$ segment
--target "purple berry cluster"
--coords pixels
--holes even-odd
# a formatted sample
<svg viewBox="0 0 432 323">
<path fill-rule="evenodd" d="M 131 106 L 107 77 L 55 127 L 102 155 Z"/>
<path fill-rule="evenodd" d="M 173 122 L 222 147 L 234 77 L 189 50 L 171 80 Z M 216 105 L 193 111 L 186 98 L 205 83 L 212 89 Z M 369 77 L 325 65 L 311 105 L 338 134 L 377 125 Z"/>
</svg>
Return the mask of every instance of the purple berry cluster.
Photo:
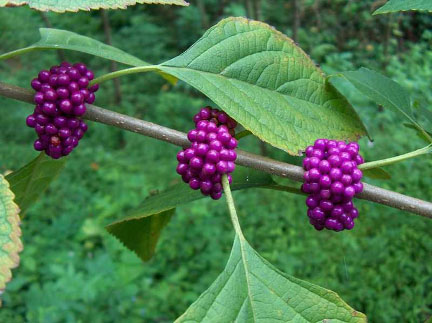
<svg viewBox="0 0 432 323">
<path fill-rule="evenodd" d="M 364 162 L 359 152 L 359 146 L 355 141 L 347 144 L 343 141 L 339 141 L 324 139 L 317 139 L 313 146 L 308 146 L 306 150 L 306 157 L 303 161 L 304 175 L 304 183 L 301 190 L 309 195 L 306 200 L 306 204 L 308 208 L 307 214 L 312 225 L 318 230 L 327 229 L 337 231 L 341 231 L 345 229 L 351 230 L 354 226 L 354 219 L 358 217 L 358 210 L 355 208 L 352 200 L 355 194 L 362 192 L 363 188 L 362 179 L 362 171 L 356 167 Z"/>
<path fill-rule="evenodd" d="M 34 148 L 38 151 L 45 151 L 45 153 L 55 159 L 68 155 L 77 146 L 79 141 L 87 130 L 87 126 L 84 121 L 77 118 L 83 115 L 86 111 L 86 103 L 92 104 L 95 100 L 95 93 L 99 87 L 97 84 L 89 87 L 89 83 L 94 77 L 94 73 L 83 64 L 79 63 L 72 65 L 68 62 L 64 62 L 59 66 L 54 66 L 47 70 L 42 70 L 35 79 L 31 80 L 31 86 L 36 92 L 34 99 L 36 106 L 33 113 L 27 117 L 26 122 L 27 126 L 34 128 L 39 138 L 34 143 Z"/>
<path fill-rule="evenodd" d="M 203 195 L 207 196 L 210 195 L 212 199 L 220 199 L 222 195 L 222 175 L 227 174 L 230 184 L 232 180 L 231 174 L 235 168 L 234 162 L 237 157 L 235 150 L 237 146 L 237 141 L 234 137 L 237 123 L 224 112 L 208 107 L 204 107 L 193 118 L 196 128 L 189 131 L 188 138 L 191 143 L 189 148 L 181 150 L 177 155 L 177 159 L 179 163 L 176 170 L 179 175 L 181 175 L 184 182 L 189 184 L 192 189 L 196 190 L 200 189 Z"/>
</svg>

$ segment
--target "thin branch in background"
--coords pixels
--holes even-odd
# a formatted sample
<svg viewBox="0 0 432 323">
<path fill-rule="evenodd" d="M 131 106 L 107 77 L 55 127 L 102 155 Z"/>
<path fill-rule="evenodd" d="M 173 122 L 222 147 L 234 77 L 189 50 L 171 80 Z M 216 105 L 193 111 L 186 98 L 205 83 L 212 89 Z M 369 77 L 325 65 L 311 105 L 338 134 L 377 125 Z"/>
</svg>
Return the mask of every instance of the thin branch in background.
<svg viewBox="0 0 432 323">
<path fill-rule="evenodd" d="M 254 18 L 255 19 L 259 21 L 263 20 L 262 19 L 262 13 L 261 0 L 253 0 Z"/>
<path fill-rule="evenodd" d="M 208 16 L 206 11 L 205 4 L 203 0 L 197 0 L 197 6 L 200 12 L 201 20 L 201 25 L 204 30 L 207 30 L 210 26 L 210 24 Z"/>
<path fill-rule="evenodd" d="M 245 5 L 247 13 L 247 18 L 254 19 L 254 13 L 252 3 L 251 1 L 254 1 L 252 0 L 245 0 Z"/>
<path fill-rule="evenodd" d="M 101 14 L 103 25 L 105 37 L 105 41 L 107 45 L 112 45 L 112 41 L 111 30 L 108 14 L 106 10 L 102 9 L 101 10 Z M 117 104 L 120 104 L 122 95 L 121 94 L 121 88 L 120 81 L 118 78 L 114 79 L 113 80 L 115 98 L 114 102 Z M 113 72 L 117 70 L 118 68 L 117 62 L 113 61 L 112 59 L 110 66 L 110 71 Z"/>
<path fill-rule="evenodd" d="M 84 118 L 90 120 L 140 134 L 183 147 L 188 147 L 190 144 L 185 133 L 159 125 L 146 121 L 135 118 L 89 104 Z M 368 184 L 364 182 L 364 191 L 355 197 L 367 200 L 409 212 L 430 218 L 432 218 L 432 203 L 411 197 Z M 303 182 L 303 170 L 300 166 L 293 165 L 244 151 L 238 149 L 236 164 L 255 169 L 274 175 L 295 180 L 293 181 Z M 34 92 L 20 87 L 0 82 L 0 96 L 26 102 L 33 103 L 33 98 Z"/>
<path fill-rule="evenodd" d="M 46 13 L 39 11 L 41 17 L 44 22 L 46 27 L 48 28 L 52 28 L 52 25 Z M 57 51 L 57 55 L 58 55 L 60 61 L 66 61 L 64 52 L 62 49 L 58 49 Z"/>
<path fill-rule="evenodd" d="M 298 42 L 298 31 L 300 27 L 300 1 L 302 0 L 293 0 L 293 9 L 294 13 L 293 14 L 294 18 L 293 21 L 293 25 L 292 29 L 293 29 L 292 33 L 292 37 L 295 42 Z"/>
</svg>

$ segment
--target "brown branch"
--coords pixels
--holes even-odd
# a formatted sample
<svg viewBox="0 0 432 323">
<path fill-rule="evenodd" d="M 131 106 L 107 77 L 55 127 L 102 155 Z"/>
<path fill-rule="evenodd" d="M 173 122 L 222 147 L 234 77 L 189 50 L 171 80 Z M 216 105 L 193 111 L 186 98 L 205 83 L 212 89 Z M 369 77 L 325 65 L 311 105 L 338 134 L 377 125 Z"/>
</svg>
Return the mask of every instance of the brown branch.
<svg viewBox="0 0 432 323">
<path fill-rule="evenodd" d="M 84 117 L 85 119 L 117 127 L 129 131 L 137 133 L 170 143 L 179 146 L 186 147 L 190 144 L 185 133 L 149 122 L 108 110 L 92 105 L 87 105 L 87 111 Z M 364 183 L 364 191 L 356 197 L 374 202 L 427 217 L 432 219 L 432 203 L 411 197 Z M 303 169 L 300 167 L 243 151 L 238 150 L 236 163 L 240 165 L 256 169 L 271 174 L 301 182 L 303 181 Z M 33 103 L 33 92 L 26 89 L 0 82 L 0 96 L 2 96 L 26 102 Z"/>
</svg>

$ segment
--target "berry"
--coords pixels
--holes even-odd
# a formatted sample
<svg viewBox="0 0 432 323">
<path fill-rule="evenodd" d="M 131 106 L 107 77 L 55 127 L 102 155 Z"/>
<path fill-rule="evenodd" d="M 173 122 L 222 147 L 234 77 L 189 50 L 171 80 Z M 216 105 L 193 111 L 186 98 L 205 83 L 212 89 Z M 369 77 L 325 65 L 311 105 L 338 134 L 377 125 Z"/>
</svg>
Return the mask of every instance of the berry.
<svg viewBox="0 0 432 323">
<path fill-rule="evenodd" d="M 302 191 L 309 194 L 306 200 L 306 204 L 308 208 L 307 214 L 312 225 L 318 230 L 327 229 L 337 231 L 341 231 L 345 229 L 350 230 L 354 227 L 354 219 L 358 217 L 358 211 L 354 206 L 352 200 L 355 195 L 363 191 L 363 185 L 361 181 L 363 174 L 361 170 L 356 167 L 365 161 L 359 154 L 359 146 L 357 142 L 346 143 L 342 141 L 329 140 L 325 139 L 319 139 L 305 149 L 306 157 L 303 161 L 304 175 L 304 183 L 302 186 Z M 222 149 L 220 156 L 224 160 L 225 153 Z"/>
<path fill-rule="evenodd" d="M 237 146 L 237 141 L 233 136 L 237 123 L 226 114 L 216 109 L 205 107 L 200 110 L 193 118 L 195 125 L 195 129 L 190 130 L 187 135 L 188 139 L 191 143 L 191 147 L 181 150 L 177 155 L 178 164 L 176 170 L 178 174 L 182 176 L 182 180 L 195 190 L 200 190 L 203 195 L 209 196 L 213 199 L 220 199 L 222 195 L 222 175 L 226 173 L 230 184 L 233 178 L 230 174 L 235 170 L 235 166 L 234 162 L 237 157 L 235 150 Z M 90 93 L 86 101 L 91 103 L 93 93 Z"/>
<path fill-rule="evenodd" d="M 36 92 L 34 96 L 34 101 L 36 105 L 33 113 L 26 118 L 26 123 L 28 127 L 34 128 L 39 138 L 34 143 L 34 148 L 39 151 L 45 151 L 45 153 L 55 159 L 65 156 L 71 153 L 88 128 L 84 121 L 76 118 L 82 116 L 86 111 L 86 103 L 93 103 L 95 99 L 95 93 L 99 87 L 97 83 L 88 88 L 89 82 L 94 78 L 94 74 L 84 64 L 80 63 L 72 65 L 67 62 L 63 62 L 58 66 L 54 66 L 47 70 L 42 70 L 31 82 L 31 86 Z"/>
</svg>

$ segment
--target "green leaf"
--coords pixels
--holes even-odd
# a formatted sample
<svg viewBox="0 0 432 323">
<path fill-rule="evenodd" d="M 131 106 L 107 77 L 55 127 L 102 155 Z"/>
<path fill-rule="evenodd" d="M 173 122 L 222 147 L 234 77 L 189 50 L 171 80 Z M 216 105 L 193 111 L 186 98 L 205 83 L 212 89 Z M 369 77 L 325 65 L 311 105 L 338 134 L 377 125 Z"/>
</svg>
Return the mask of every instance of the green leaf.
<svg viewBox="0 0 432 323">
<path fill-rule="evenodd" d="M 349 103 L 326 79 L 323 73 L 293 41 L 267 24 L 242 18 L 229 18 L 223 20 L 209 30 L 191 47 L 181 55 L 158 66 L 159 69 L 188 83 L 206 95 L 248 130 L 261 139 L 292 154 L 296 154 L 318 138 L 329 138 L 355 140 L 366 133 L 366 129 Z"/>
<path fill-rule="evenodd" d="M 64 30 L 49 28 L 40 28 L 39 30 L 41 38 L 38 42 L 28 47 L 10 52 L 0 55 L 0 60 L 10 58 L 37 50 L 56 49 L 72 50 L 85 53 L 132 66 L 148 66 L 150 64 L 113 46 L 107 45 L 97 40 L 68 31 Z M 175 85 L 177 79 L 170 75 L 164 73 L 160 73 L 163 77 L 171 83 Z"/>
<path fill-rule="evenodd" d="M 417 128 L 414 124 L 410 123 L 404 123 L 403 125 L 408 128 L 415 130 L 418 137 L 424 141 L 428 143 L 430 142 L 428 138 L 428 137 L 426 137 L 424 133 L 418 129 Z M 432 133 L 428 131 L 424 131 L 429 135 L 429 137 L 432 137 Z"/>
<path fill-rule="evenodd" d="M 405 89 L 396 82 L 375 71 L 363 67 L 356 71 L 351 71 L 343 72 L 332 76 L 338 76 L 340 75 L 344 77 L 355 86 L 358 90 L 378 104 L 386 108 L 393 109 L 400 112 L 409 120 L 416 125 L 416 128 L 423 132 L 427 136 L 424 130 L 417 122 L 412 115 L 410 94 Z M 432 141 L 431 137 L 430 142 Z"/>
<path fill-rule="evenodd" d="M 342 75 L 349 81 L 361 92 L 373 100 L 378 104 L 383 106 L 386 108 L 391 108 L 404 114 L 408 119 L 412 118 L 411 104 L 410 95 L 406 89 L 401 86 L 396 82 L 381 74 L 372 70 L 363 67 L 356 71 L 350 71 L 339 73 Z"/>
<path fill-rule="evenodd" d="M 174 5 L 186 6 L 190 5 L 186 1 L 180 0 L 112 0 L 108 1 L 104 0 L 80 0 L 76 1 L 64 0 L 49 1 L 45 0 L 0 0 L 0 7 L 29 5 L 30 8 L 41 11 L 45 11 L 64 12 L 69 11 L 76 12 L 80 10 L 101 9 L 124 9 L 128 6 L 139 4 L 151 4 Z"/>
<path fill-rule="evenodd" d="M 45 153 L 41 153 L 39 156 L 20 169 L 6 176 L 6 178 L 9 182 L 12 190 L 16 196 L 15 200 L 21 210 L 21 214 L 25 213 L 31 204 L 35 202 L 57 176 L 63 168 L 67 158 L 64 158 L 55 160 L 49 157 Z"/>
<path fill-rule="evenodd" d="M 432 0 L 389 0 L 386 4 L 375 11 L 373 15 L 390 13 L 402 11 L 407 11 L 411 10 L 420 11 L 427 11 L 432 12 Z"/>
<path fill-rule="evenodd" d="M 233 247 L 227 264 L 224 270 L 216 280 L 187 310 L 176 322 L 292 322 L 366 322 L 365 315 L 354 310 L 341 299 L 336 293 L 318 286 L 293 277 L 279 271 L 256 252 L 243 237 L 236 235 Z"/>
<path fill-rule="evenodd" d="M 127 217 L 108 225 L 106 229 L 119 240 L 128 248 L 134 252 L 144 261 L 149 260 L 154 254 L 156 245 L 162 230 L 168 223 L 174 213 L 176 207 L 205 197 L 200 192 L 191 190 L 187 184 L 180 183 L 158 194 L 148 197 L 144 202 L 142 207 L 135 211 Z M 233 183 L 233 189 L 238 190 L 275 184 L 270 175 L 247 168 L 239 167 L 236 170 Z"/>
<path fill-rule="evenodd" d="M 8 181 L 0 174 L 0 291 L 3 292 L 6 286 L 6 283 L 10 281 L 12 277 L 11 269 L 17 267 L 19 263 L 19 257 L 18 253 L 23 250 L 23 246 L 20 237 L 21 236 L 19 212 L 19 208 L 14 202 L 14 193 L 10 190 Z"/>
<path fill-rule="evenodd" d="M 391 179 L 391 175 L 388 172 L 381 168 L 377 167 L 377 168 L 362 170 L 364 176 L 374 179 L 379 179 L 386 180 Z"/>
</svg>

